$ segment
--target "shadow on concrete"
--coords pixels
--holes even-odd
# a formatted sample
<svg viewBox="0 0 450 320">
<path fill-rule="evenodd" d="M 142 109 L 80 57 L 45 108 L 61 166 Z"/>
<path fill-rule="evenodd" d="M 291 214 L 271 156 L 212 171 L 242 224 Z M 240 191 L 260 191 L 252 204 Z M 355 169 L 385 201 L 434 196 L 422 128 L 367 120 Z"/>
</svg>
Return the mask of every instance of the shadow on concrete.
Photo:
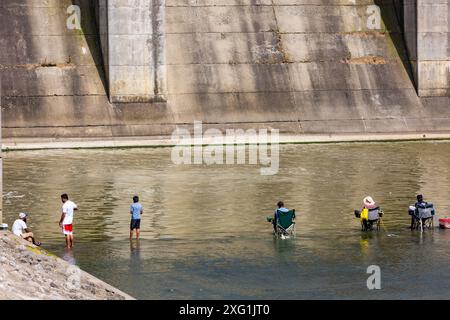
<svg viewBox="0 0 450 320">
<path fill-rule="evenodd" d="M 85 38 L 91 54 L 95 63 L 98 73 L 103 85 L 105 91 L 108 96 L 109 94 L 108 83 L 106 79 L 105 66 L 103 56 L 101 49 L 98 14 L 99 12 L 99 1 L 97 0 L 92 1 L 88 0 L 72 0 L 72 4 L 80 7 L 81 11 L 81 23 L 82 33 Z"/>
<path fill-rule="evenodd" d="M 392 41 L 404 67 L 413 85 L 417 88 L 414 78 L 412 66 L 410 62 L 410 58 L 407 51 L 406 47 L 405 32 L 403 24 L 404 18 L 403 12 L 404 8 L 404 0 L 392 0 L 391 4 L 386 4 L 386 0 L 375 0 L 374 3 L 380 7 L 381 11 L 382 18 L 386 26 L 387 30 L 391 37 Z"/>
</svg>

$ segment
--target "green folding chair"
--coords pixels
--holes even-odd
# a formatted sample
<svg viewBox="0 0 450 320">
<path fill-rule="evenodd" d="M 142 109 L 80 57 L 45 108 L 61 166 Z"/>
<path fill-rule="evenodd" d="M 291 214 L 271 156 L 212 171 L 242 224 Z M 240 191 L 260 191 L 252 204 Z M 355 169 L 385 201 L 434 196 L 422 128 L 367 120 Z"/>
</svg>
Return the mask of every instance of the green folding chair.
<svg viewBox="0 0 450 320">
<path fill-rule="evenodd" d="M 295 213 L 295 209 L 287 212 L 284 212 L 277 210 L 278 216 L 276 228 L 276 232 L 277 236 L 283 237 L 288 236 L 295 235 L 295 220 L 296 216 Z"/>
</svg>

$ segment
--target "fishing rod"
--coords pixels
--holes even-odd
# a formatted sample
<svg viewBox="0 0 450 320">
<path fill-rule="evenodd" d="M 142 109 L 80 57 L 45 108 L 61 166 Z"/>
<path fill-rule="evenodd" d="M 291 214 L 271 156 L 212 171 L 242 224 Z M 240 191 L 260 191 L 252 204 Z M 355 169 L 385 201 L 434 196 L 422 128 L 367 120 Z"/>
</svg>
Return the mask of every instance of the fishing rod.
<svg viewBox="0 0 450 320">
<path fill-rule="evenodd" d="M 383 228 L 386 233 L 387 233 L 388 237 L 393 236 L 394 236 L 394 234 L 390 234 L 386 227 L 382 218 L 383 217 L 378 218 L 380 219 L 380 224 Z M 383 215 L 384 217 L 384 213 L 383 211 Z"/>
</svg>

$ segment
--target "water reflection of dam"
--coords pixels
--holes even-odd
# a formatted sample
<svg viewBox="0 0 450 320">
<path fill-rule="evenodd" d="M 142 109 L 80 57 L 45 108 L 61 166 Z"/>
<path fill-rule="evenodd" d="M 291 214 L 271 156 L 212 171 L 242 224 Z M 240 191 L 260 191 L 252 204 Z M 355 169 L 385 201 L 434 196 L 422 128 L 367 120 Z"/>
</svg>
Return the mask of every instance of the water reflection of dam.
<svg viewBox="0 0 450 320">
<path fill-rule="evenodd" d="M 195 120 L 221 127 L 278 127 L 282 131 L 296 134 L 311 133 L 361 133 L 449 131 L 449 4 L 419 0 L 415 1 L 315 1 L 306 3 L 300 0 L 278 1 L 203 1 L 199 2 L 167 0 L 139 1 L 68 0 L 39 3 L 29 0 L 7 0 L 0 5 L 1 21 L 0 41 L 5 49 L 0 52 L 0 70 L 3 80 L 3 133 L 5 138 L 32 137 L 106 137 L 164 135 L 172 133 L 176 125 L 191 124 Z"/>
</svg>

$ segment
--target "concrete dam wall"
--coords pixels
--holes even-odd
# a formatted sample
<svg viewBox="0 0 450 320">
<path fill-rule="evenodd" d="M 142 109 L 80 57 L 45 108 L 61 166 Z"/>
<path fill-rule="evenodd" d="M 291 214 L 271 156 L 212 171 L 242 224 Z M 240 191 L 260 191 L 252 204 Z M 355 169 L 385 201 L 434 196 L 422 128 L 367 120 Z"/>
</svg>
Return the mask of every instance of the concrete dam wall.
<svg viewBox="0 0 450 320">
<path fill-rule="evenodd" d="M 346 134 L 450 132 L 450 2 L 446 0 L 202 0 L 40 0 L 1 0 L 0 7 L 0 73 L 2 83 L 2 131 L 5 138 L 88 138 L 170 135 L 177 125 L 191 128 L 194 121 L 203 121 L 204 125 L 221 128 L 278 128 L 282 133 L 299 134 Z"/>
</svg>

